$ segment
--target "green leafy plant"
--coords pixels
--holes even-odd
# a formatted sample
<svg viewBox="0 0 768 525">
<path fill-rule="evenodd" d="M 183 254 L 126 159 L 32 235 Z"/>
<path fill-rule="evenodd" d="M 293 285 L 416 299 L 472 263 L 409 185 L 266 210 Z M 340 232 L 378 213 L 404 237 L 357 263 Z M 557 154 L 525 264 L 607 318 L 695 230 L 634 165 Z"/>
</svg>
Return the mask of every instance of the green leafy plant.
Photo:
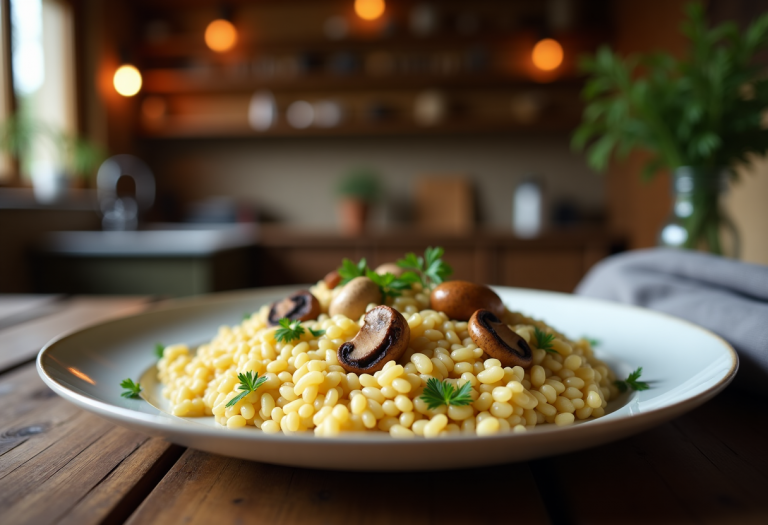
<svg viewBox="0 0 768 525">
<path fill-rule="evenodd" d="M 22 107 L 17 114 L 7 119 L 0 124 L 0 148 L 15 157 L 20 159 L 24 170 L 29 171 L 36 148 L 43 148 L 52 152 L 59 168 L 70 175 L 84 177 L 90 175 L 106 157 L 104 151 L 93 143 L 76 135 L 64 132 L 45 122 L 30 117 L 27 110 Z"/>
<path fill-rule="evenodd" d="M 119 386 L 125 390 L 121 393 L 121 397 L 130 398 L 138 398 L 140 393 L 142 390 L 140 383 L 135 383 L 132 379 L 129 378 L 122 380 Z"/>
<path fill-rule="evenodd" d="M 304 328 L 301 325 L 300 321 L 296 321 L 292 323 L 289 319 L 283 318 L 278 321 L 280 328 L 275 333 L 275 338 L 277 342 L 284 342 L 288 343 L 294 340 L 298 340 L 305 332 Z"/>
<path fill-rule="evenodd" d="M 630 387 L 632 390 L 639 391 L 648 390 L 650 387 L 648 383 L 639 381 L 642 373 L 642 367 L 640 367 L 626 377 L 628 378 L 624 381 L 618 380 L 614 382 L 614 383 L 621 392 L 626 392 Z"/>
<path fill-rule="evenodd" d="M 441 283 L 450 276 L 453 272 L 452 268 L 441 259 L 444 254 L 444 249 L 441 247 L 428 247 L 425 251 L 424 257 L 417 256 L 413 253 L 407 253 L 405 257 L 397 261 L 397 265 L 414 273 L 418 278 L 425 289 L 429 289 Z"/>
<path fill-rule="evenodd" d="M 161 343 L 156 343 L 154 350 L 155 356 L 159 359 L 163 358 L 165 346 Z"/>
<path fill-rule="evenodd" d="M 378 174 L 373 170 L 365 168 L 357 168 L 349 171 L 339 182 L 337 188 L 338 194 L 344 197 L 357 199 L 367 202 L 373 202 L 377 199 L 381 192 Z"/>
<path fill-rule="evenodd" d="M 311 328 L 309 328 L 309 332 L 315 337 L 320 337 L 326 333 L 326 330 L 322 329 L 315 330 Z"/>
<path fill-rule="evenodd" d="M 537 342 L 537 347 L 549 353 L 559 353 L 551 347 L 555 337 L 554 334 L 548 333 L 545 332 L 538 327 L 534 327 L 534 334 L 536 338 Z"/>
<path fill-rule="evenodd" d="M 768 46 L 768 12 L 759 17 L 743 32 L 732 21 L 709 29 L 701 3 L 691 3 L 686 8 L 688 17 L 681 29 L 690 42 L 687 54 L 682 60 L 660 53 L 622 58 L 607 47 L 600 48 L 595 56 L 584 59 L 580 67 L 589 75 L 582 96 L 587 101 L 581 124 L 573 135 L 572 144 L 577 149 L 586 149 L 588 163 L 597 170 L 605 170 L 614 154 L 620 159 L 634 150 L 643 150 L 651 154 L 642 171 L 646 180 L 661 170 L 688 166 L 701 171 L 705 177 L 719 176 L 723 169 L 729 169 L 731 177 L 735 177 L 732 167 L 749 162 L 751 154 L 764 155 L 768 147 L 768 132 L 761 124 L 762 113 L 768 106 L 768 81 L 753 58 Z M 717 206 L 717 183 L 699 184 L 698 194 L 694 194 L 694 213 L 686 219 L 684 226 L 688 234 L 685 246 L 691 248 L 707 245 L 715 254 L 722 251 L 717 238 L 722 219 Z"/>
<path fill-rule="evenodd" d="M 427 403 L 429 409 L 434 409 L 442 405 L 464 406 L 469 405 L 472 401 L 470 394 L 471 388 L 471 384 L 467 381 L 462 387 L 455 389 L 448 381 L 440 381 L 435 378 L 430 378 L 420 398 Z"/>
<path fill-rule="evenodd" d="M 238 379 L 241 381 L 237 388 L 242 391 L 242 392 L 230 400 L 224 407 L 231 407 L 238 403 L 242 399 L 249 394 L 257 390 L 267 379 L 264 375 L 259 378 L 258 374 L 251 371 L 238 374 Z"/>
</svg>

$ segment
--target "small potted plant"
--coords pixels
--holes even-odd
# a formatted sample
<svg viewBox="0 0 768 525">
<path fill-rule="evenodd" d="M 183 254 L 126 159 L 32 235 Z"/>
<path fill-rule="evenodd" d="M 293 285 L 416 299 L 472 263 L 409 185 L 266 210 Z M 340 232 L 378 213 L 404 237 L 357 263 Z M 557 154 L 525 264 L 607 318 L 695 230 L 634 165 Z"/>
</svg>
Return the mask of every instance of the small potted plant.
<svg viewBox="0 0 768 525">
<path fill-rule="evenodd" d="M 0 123 L 0 148 L 21 161 L 22 172 L 30 175 L 36 198 L 41 202 L 49 202 L 55 200 L 62 195 L 72 178 L 89 176 L 93 171 L 105 158 L 104 152 L 97 146 L 81 137 L 63 132 L 44 122 L 30 118 L 22 112 Z"/>
<path fill-rule="evenodd" d="M 681 27 L 690 43 L 687 55 L 679 60 L 662 53 L 622 58 L 605 46 L 582 63 L 583 70 L 590 74 L 582 94 L 587 102 L 582 123 L 573 135 L 573 145 L 579 149 L 587 149 L 589 164 L 597 170 L 605 170 L 615 152 L 620 158 L 637 149 L 649 152 L 650 158 L 644 168 L 643 177 L 650 178 L 663 169 L 672 170 L 675 202 L 672 214 L 659 236 L 659 244 L 697 249 L 738 257 L 739 247 L 738 234 L 733 224 L 720 207 L 719 200 L 728 183 L 736 178 L 735 166 L 749 163 L 751 154 L 764 155 L 768 147 L 768 133 L 761 121 L 768 104 L 768 82 L 755 62 L 754 57 L 768 46 L 768 13 L 758 18 L 743 32 L 733 21 L 708 29 L 702 4 L 692 3 L 686 7 L 688 18 Z"/>
<path fill-rule="evenodd" d="M 369 168 L 356 168 L 348 172 L 338 183 L 337 192 L 340 197 L 339 210 L 339 215 L 342 232 L 349 235 L 359 235 L 364 232 L 370 207 L 378 198 L 381 192 L 378 174 Z"/>
</svg>

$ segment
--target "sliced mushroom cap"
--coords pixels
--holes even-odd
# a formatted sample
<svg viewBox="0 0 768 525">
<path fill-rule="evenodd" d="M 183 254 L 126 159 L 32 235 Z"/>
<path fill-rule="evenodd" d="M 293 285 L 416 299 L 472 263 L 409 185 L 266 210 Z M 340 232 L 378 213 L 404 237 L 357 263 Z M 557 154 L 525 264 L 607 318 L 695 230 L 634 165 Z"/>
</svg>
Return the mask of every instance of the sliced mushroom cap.
<svg viewBox="0 0 768 525">
<path fill-rule="evenodd" d="M 511 329 L 490 311 L 480 309 L 471 316 L 468 326 L 469 334 L 472 340 L 490 356 L 499 360 L 503 366 L 520 366 L 524 368 L 530 367 L 532 363 L 532 351 L 525 339 Z"/>
<path fill-rule="evenodd" d="M 303 321 L 317 319 L 321 311 L 320 304 L 313 294 L 307 290 L 301 290 L 288 297 L 271 305 L 268 317 L 268 323 L 271 327 L 277 325 L 280 319 L 287 318 L 292 321 Z"/>
<path fill-rule="evenodd" d="M 357 335 L 350 341 L 342 344 L 337 351 L 337 357 L 340 364 L 347 372 L 364 373 L 372 374 L 382 369 L 387 362 L 399 359 L 408 347 L 410 336 L 410 329 L 404 317 L 397 310 L 385 305 L 380 305 L 370 310 L 365 316 L 363 325 Z"/>
<path fill-rule="evenodd" d="M 432 309 L 443 312 L 451 319 L 462 321 L 468 321 L 475 311 L 482 309 L 490 311 L 499 318 L 505 314 L 505 307 L 499 296 L 487 286 L 465 281 L 454 280 L 456 281 L 447 281 L 437 286 L 431 293 L 430 300 Z"/>
<path fill-rule="evenodd" d="M 373 281 L 366 277 L 356 277 L 344 285 L 340 292 L 331 302 L 329 306 L 329 313 L 331 316 L 342 314 L 351 319 L 357 320 L 363 315 L 368 304 L 381 302 L 381 292 L 378 286 Z"/>
<path fill-rule="evenodd" d="M 405 270 L 397 265 L 398 264 L 390 262 L 379 265 L 374 271 L 375 273 L 383 275 L 387 273 L 390 273 L 397 277 L 401 276 Z"/>
<path fill-rule="evenodd" d="M 326 275 L 323 280 L 326 285 L 328 289 L 334 289 L 339 284 L 341 280 L 341 276 L 337 270 L 333 270 Z"/>
</svg>

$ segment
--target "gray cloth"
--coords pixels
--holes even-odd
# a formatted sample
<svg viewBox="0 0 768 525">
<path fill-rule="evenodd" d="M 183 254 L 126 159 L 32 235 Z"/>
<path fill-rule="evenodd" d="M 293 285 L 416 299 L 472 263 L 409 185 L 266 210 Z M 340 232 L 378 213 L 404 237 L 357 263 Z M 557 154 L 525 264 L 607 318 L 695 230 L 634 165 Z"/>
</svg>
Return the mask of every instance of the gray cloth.
<svg viewBox="0 0 768 525">
<path fill-rule="evenodd" d="M 690 251 L 657 248 L 624 253 L 607 258 L 592 269 L 575 289 L 577 294 L 641 306 L 660 311 L 691 321 L 716 333 L 731 343 L 739 354 L 740 368 L 735 383 L 753 390 L 766 391 L 765 386 L 768 379 L 768 266 L 749 264 L 713 255 Z"/>
</svg>

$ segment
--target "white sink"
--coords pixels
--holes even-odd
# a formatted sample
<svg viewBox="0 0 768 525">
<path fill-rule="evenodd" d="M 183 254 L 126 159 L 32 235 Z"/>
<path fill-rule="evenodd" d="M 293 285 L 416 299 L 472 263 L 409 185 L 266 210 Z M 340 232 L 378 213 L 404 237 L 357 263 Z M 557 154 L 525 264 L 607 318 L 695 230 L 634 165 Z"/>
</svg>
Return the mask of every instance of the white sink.
<svg viewBox="0 0 768 525">
<path fill-rule="evenodd" d="M 201 256 L 229 249 L 253 245 L 257 242 L 257 226 L 251 223 L 231 224 L 186 224 L 163 223 L 146 226 L 146 229 L 135 231 L 69 231 L 49 232 L 43 239 L 40 246 L 45 252 L 76 255 L 108 256 Z"/>
</svg>

